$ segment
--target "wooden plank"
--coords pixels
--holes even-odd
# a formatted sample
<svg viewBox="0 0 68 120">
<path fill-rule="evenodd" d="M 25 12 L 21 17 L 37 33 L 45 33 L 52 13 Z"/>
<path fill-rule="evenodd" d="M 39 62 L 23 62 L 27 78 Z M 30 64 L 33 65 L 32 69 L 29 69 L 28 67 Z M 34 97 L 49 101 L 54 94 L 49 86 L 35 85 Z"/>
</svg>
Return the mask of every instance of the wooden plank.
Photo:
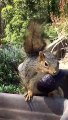
<svg viewBox="0 0 68 120">
<path fill-rule="evenodd" d="M 46 113 L 48 114 L 44 113 L 37 112 L 23 111 L 25 110 L 20 111 L 16 110 L 17 111 L 13 110 L 8 110 L 10 109 L 6 110 L 2 110 L 4 109 L 0 110 L 0 114 L 1 118 L 3 118 L 7 120 L 11 120 L 9 119 L 16 120 L 23 120 L 21 119 L 25 120 L 23 119 L 27 120 L 31 120 L 29 119 L 36 120 L 45 120 L 46 117 L 46 120 L 52 120 L 50 119 L 55 120 L 59 120 L 60 118 L 60 116 L 54 114 L 50 114 Z"/>
<path fill-rule="evenodd" d="M 62 105 L 64 101 L 64 99 L 61 99 L 61 102 L 58 97 L 57 99 L 55 98 L 49 98 L 42 96 L 44 97 L 34 96 L 32 101 L 30 102 L 25 102 L 25 100 L 23 96 L 24 95 L 11 94 L 1 93 L 0 96 L 0 110 L 2 108 L 9 109 L 13 109 L 17 110 L 15 109 L 20 110 L 31 111 L 38 112 L 49 113 L 53 113 L 54 112 L 56 114 L 60 114 L 61 115 L 63 111 L 62 108 L 63 110 L 63 105 Z M 59 104 L 59 108 L 58 106 Z"/>
<path fill-rule="evenodd" d="M 36 120 L 60 120 L 60 118 L 63 114 L 63 112 L 65 107 L 65 111 L 68 107 L 68 100 L 67 100 L 60 98 L 49 98 L 42 96 L 44 97 L 34 96 L 32 101 L 30 102 L 25 102 L 25 100 L 23 96 L 23 95 L 12 94 L 0 93 L 0 120 L 31 120 L 29 119 Z M 64 117 L 67 117 L 68 119 L 68 116 L 66 113 Z M 64 120 L 66 119 L 61 119 Z"/>
</svg>

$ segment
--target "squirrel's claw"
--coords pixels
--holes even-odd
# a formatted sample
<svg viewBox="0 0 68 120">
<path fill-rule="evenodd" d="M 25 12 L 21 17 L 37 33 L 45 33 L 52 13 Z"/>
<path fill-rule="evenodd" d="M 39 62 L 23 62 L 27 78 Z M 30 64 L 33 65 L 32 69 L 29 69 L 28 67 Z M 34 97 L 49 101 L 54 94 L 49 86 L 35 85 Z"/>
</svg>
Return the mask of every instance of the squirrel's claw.
<svg viewBox="0 0 68 120">
<path fill-rule="evenodd" d="M 31 101 L 31 100 L 33 96 L 33 95 L 32 91 L 28 90 L 28 92 L 24 95 L 25 99 L 25 101 Z"/>
</svg>

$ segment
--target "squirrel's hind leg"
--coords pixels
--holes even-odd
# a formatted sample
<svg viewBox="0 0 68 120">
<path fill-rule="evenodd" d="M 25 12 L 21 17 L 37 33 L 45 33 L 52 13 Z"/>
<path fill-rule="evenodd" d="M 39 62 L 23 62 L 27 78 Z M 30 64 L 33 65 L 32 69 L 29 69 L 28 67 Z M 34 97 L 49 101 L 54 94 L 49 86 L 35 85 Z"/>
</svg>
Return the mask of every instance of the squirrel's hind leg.
<svg viewBox="0 0 68 120">
<path fill-rule="evenodd" d="M 31 101 L 33 97 L 33 92 L 30 90 L 29 90 L 24 94 L 25 100 L 26 101 Z"/>
<path fill-rule="evenodd" d="M 64 93 L 61 87 L 59 87 L 53 91 L 48 93 L 48 97 L 64 97 Z"/>
</svg>

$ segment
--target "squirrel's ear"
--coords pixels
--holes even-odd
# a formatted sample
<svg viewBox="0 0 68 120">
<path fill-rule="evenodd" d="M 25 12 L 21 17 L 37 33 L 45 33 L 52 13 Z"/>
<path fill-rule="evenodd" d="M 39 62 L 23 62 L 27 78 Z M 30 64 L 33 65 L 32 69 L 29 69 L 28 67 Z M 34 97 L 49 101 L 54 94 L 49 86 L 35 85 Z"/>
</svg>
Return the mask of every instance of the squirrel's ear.
<svg viewBox="0 0 68 120">
<path fill-rule="evenodd" d="M 42 51 L 40 51 L 39 54 L 39 61 L 43 61 L 43 60 L 45 57 Z"/>
</svg>

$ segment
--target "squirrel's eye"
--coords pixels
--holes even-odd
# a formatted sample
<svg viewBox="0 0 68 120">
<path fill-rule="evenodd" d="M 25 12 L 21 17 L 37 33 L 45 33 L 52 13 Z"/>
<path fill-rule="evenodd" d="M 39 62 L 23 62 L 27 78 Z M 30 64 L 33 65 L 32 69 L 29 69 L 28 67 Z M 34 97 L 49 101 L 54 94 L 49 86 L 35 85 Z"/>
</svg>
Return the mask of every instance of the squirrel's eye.
<svg viewBox="0 0 68 120">
<path fill-rule="evenodd" d="M 48 66 L 48 64 L 49 63 L 45 62 L 45 66 Z"/>
</svg>

